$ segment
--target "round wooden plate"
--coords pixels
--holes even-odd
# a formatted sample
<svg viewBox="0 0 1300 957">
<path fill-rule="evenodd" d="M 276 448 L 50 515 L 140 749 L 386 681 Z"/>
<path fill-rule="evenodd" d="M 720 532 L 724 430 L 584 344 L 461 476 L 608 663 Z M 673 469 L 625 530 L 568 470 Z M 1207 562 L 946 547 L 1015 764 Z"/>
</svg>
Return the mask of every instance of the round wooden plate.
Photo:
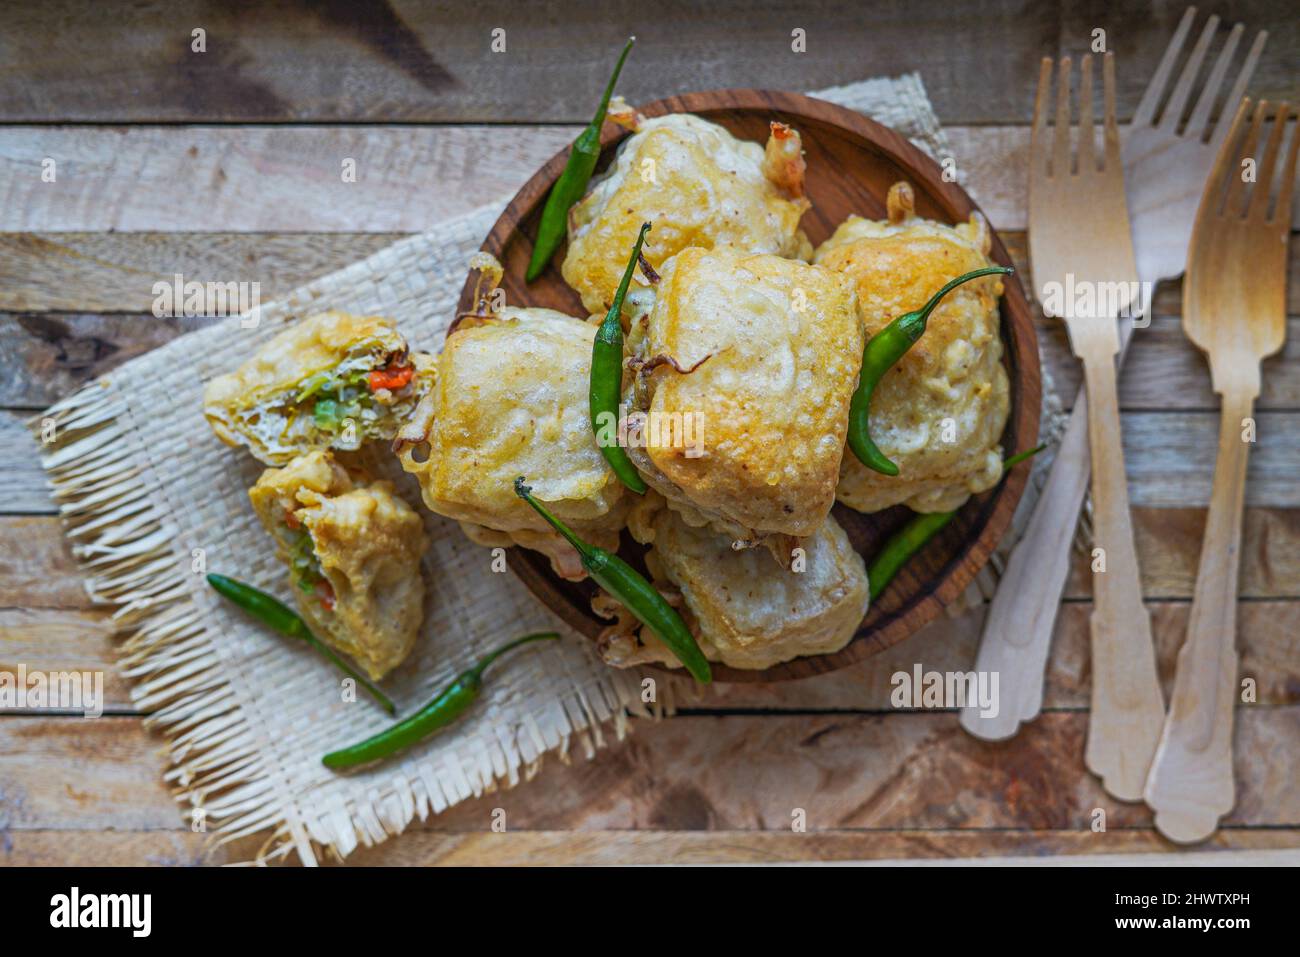
<svg viewBox="0 0 1300 957">
<path fill-rule="evenodd" d="M 964 222 L 977 207 L 957 184 L 944 181 L 939 166 L 901 135 L 845 108 L 797 94 L 751 89 L 729 89 L 687 94 L 656 101 L 639 109 L 647 118 L 678 112 L 694 113 L 723 126 L 738 137 L 764 144 L 773 119 L 789 124 L 801 133 L 807 161 L 807 193 L 813 204 L 800 223 L 816 247 L 850 214 L 883 220 L 888 187 L 902 179 L 913 184 L 918 215 L 952 224 Z M 994 489 L 970 500 L 944 530 L 902 569 L 883 595 L 872 606 L 852 641 L 838 653 L 800 658 L 764 670 L 750 671 L 715 665 L 712 673 L 717 681 L 771 681 L 795 679 L 835 670 L 892 646 L 932 620 L 970 584 L 1008 528 L 1030 470 L 1019 467 Z M 528 286 L 523 280 L 546 195 L 565 165 L 567 148 L 544 165 L 512 199 L 481 247 L 503 262 L 505 299 L 513 305 L 553 308 L 578 317 L 587 315 L 577 295 L 563 282 L 558 267 L 563 249 L 539 280 Z M 1019 282 L 1009 276 L 1001 308 L 1004 361 L 1011 383 L 1011 409 L 1002 444 L 1008 454 L 1031 447 L 1037 442 L 1041 387 L 1037 343 L 1031 312 Z M 533 593 L 572 627 L 593 639 L 607 623 L 589 610 L 595 584 L 565 582 L 554 575 L 546 558 L 527 549 L 513 548 L 509 564 Z M 868 562 L 883 541 L 910 516 L 904 506 L 864 516 L 837 503 L 833 513 Z M 607 167 L 616 146 L 629 133 L 606 122 L 599 171 Z M 641 567 L 644 549 L 625 535 L 621 555 Z M 1005 247 L 994 232 L 991 257 L 995 263 L 1013 265 Z M 463 289 L 458 312 L 473 311 L 473 274 Z"/>
</svg>

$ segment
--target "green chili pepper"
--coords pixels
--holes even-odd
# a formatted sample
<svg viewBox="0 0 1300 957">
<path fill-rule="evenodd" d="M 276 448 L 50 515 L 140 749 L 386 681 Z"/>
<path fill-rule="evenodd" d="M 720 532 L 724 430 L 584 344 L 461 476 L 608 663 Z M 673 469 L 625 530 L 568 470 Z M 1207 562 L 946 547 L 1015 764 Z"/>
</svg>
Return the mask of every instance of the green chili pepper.
<svg viewBox="0 0 1300 957">
<path fill-rule="evenodd" d="M 948 282 L 919 310 L 899 316 L 865 343 L 859 383 L 851 399 L 849 418 L 848 443 L 857 458 L 870 469 L 891 476 L 899 475 L 898 466 L 882 453 L 871 438 L 868 425 L 868 412 L 872 392 L 882 377 L 919 339 L 925 331 L 929 316 L 946 294 L 958 286 L 973 279 L 992 274 L 1012 274 L 1013 269 L 1005 267 L 987 267 L 967 273 Z"/>
<path fill-rule="evenodd" d="M 902 528 L 887 540 L 868 568 L 870 598 L 874 602 L 890 583 L 902 566 L 944 528 L 956 516 L 956 511 L 931 513 L 916 513 L 904 524 Z M 1015 455 L 1005 461 L 1003 465 L 1003 473 L 1042 450 L 1046 446 L 1040 445 L 1035 448 Z"/>
<path fill-rule="evenodd" d="M 559 640 L 559 634 L 552 632 L 531 634 L 515 640 L 488 654 L 471 668 L 459 674 L 456 678 L 417 713 L 393 726 L 361 742 L 325 755 L 321 762 L 327 767 L 336 769 L 351 767 L 381 759 L 406 748 L 453 722 L 477 699 L 481 691 L 483 673 L 498 657 L 518 646 L 540 640 Z"/>
<path fill-rule="evenodd" d="M 624 355 L 624 339 L 621 321 L 621 309 L 647 233 L 652 227 L 648 222 L 643 224 L 613 302 L 594 339 L 590 373 L 589 404 L 592 427 L 603 455 L 618 478 L 636 494 L 645 494 L 647 487 L 623 447 L 616 441 L 612 443 L 599 441 L 601 431 L 600 420 L 612 421 L 617 428 Z"/>
<path fill-rule="evenodd" d="M 595 582 L 628 609 L 639 620 L 657 635 L 699 683 L 711 683 L 710 665 L 680 615 L 647 580 L 617 555 L 582 541 L 564 524 L 533 498 L 530 488 L 524 484 L 525 478 L 521 476 L 514 481 L 515 491 L 577 550 L 583 566 Z"/>
<path fill-rule="evenodd" d="M 315 637 L 301 617 L 272 596 L 249 585 L 221 575 L 207 574 L 207 581 L 217 592 L 254 617 L 283 635 L 304 641 L 330 661 L 335 667 L 356 681 L 391 715 L 396 713 L 394 703 L 376 687 L 343 660 L 331 649 Z"/>
<path fill-rule="evenodd" d="M 635 41 L 635 36 L 627 40 L 592 121 L 574 141 L 563 171 L 552 187 L 542 212 L 537 237 L 525 276 L 529 284 L 541 274 L 566 235 L 569 209 L 581 199 L 587 188 L 600 155 L 600 135 L 612 93 L 626 58 Z"/>
</svg>

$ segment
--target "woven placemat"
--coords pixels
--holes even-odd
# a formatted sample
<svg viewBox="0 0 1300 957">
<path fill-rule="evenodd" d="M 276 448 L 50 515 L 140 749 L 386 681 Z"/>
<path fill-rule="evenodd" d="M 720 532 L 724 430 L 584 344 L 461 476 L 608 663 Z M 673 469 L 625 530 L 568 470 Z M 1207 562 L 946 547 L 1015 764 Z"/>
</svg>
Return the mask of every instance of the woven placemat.
<svg viewBox="0 0 1300 957">
<path fill-rule="evenodd" d="M 231 574 L 274 592 L 284 592 L 284 572 L 246 497 L 262 468 L 247 455 L 218 443 L 200 414 L 203 382 L 240 364 L 258 345 L 295 319 L 325 308 L 392 317 L 414 347 L 440 349 L 469 260 L 505 205 L 506 198 L 394 245 L 262 308 L 258 326 L 247 330 L 236 317 L 183 336 L 92 383 L 46 412 L 56 429 L 42 456 L 72 547 L 86 570 L 91 597 L 115 607 L 123 671 L 132 682 L 132 699 L 168 741 L 168 779 L 196 829 L 211 831 L 216 844 L 265 831 L 261 861 L 296 853 L 304 863 L 315 863 L 322 849 L 338 857 L 399 833 L 411 823 L 472 796 L 529 778 L 545 754 L 588 754 L 624 732 L 626 714 L 648 714 L 639 696 L 641 674 L 609 669 L 581 637 L 521 652 L 489 682 L 480 704 L 454 729 L 369 772 L 341 777 L 320 766 L 321 754 L 386 727 L 390 720 L 366 698 L 343 702 L 337 674 L 307 650 L 276 638 L 221 602 L 204 584 L 204 570 Z M 385 685 L 403 714 L 409 714 L 469 663 L 504 639 L 530 630 L 564 628 L 510 573 L 493 573 L 490 551 L 468 543 L 455 524 L 423 512 L 431 535 L 425 570 L 431 597 L 418 651 Z M 936 158 L 949 152 L 918 75 L 864 81 L 815 94 L 864 113 L 904 134 Z M 660 677 L 659 710 L 671 710 L 674 682 Z M 989 593 L 986 574 L 970 599 Z"/>
</svg>

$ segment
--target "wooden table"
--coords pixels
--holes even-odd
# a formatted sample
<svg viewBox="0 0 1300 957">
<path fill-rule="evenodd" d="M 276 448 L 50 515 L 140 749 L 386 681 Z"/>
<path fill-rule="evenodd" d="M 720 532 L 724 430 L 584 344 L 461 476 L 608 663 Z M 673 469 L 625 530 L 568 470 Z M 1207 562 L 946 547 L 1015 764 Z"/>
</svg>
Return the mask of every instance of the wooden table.
<svg viewBox="0 0 1300 957">
<path fill-rule="evenodd" d="M 487 1 L 465 14 L 440 5 L 279 3 L 240 15 L 189 2 L 125 7 L 53 2 L 0 12 L 6 66 L 0 79 L 0 557 L 0 669 L 104 670 L 108 710 L 96 720 L 47 712 L 0 714 L 0 864 L 190 863 L 200 861 L 204 835 L 190 833 L 162 780 L 161 740 L 146 733 L 113 657 L 110 620 L 88 603 L 22 421 L 88 379 L 196 325 L 149 316 L 155 281 L 258 280 L 265 300 L 457 213 L 510 193 L 584 121 L 621 37 L 640 36 L 620 90 L 633 102 L 697 88 L 746 85 L 805 90 L 917 68 L 951 139 L 960 176 L 1025 265 L 1024 161 L 1038 56 L 1083 50 L 1099 26 L 1119 59 L 1121 114 L 1130 114 L 1182 9 L 1181 3 L 1004 2 L 966 8 L 941 0 L 878 4 L 689 5 L 615 0 L 596 11 Z M 358 863 L 738 861 L 1154 852 L 1172 849 L 1152 829 L 1149 810 L 1110 801 L 1081 764 L 1088 703 L 1089 572 L 1078 557 L 1065 593 L 1041 717 L 1010 743 L 987 745 L 962 733 L 952 712 L 900 712 L 889 707 L 889 675 L 900 669 L 969 669 L 979 628 L 972 622 L 950 622 L 849 670 L 788 685 L 733 687 L 586 760 L 550 761 L 533 783 L 467 803 L 351 860 Z M 1300 244 L 1292 240 L 1289 338 L 1285 354 L 1266 363 L 1247 496 L 1239 614 L 1242 672 L 1257 681 L 1258 701 L 1237 711 L 1237 805 L 1207 849 L 1300 848 L 1300 363 Z M 1161 284 L 1151 328 L 1137 335 L 1121 381 L 1124 433 L 1145 595 L 1152 611 L 1166 696 L 1188 612 L 1211 476 L 1218 412 L 1204 361 L 1179 331 L 1180 285 Z M 1299 100 L 1300 22 L 1284 0 L 1202 6 L 1272 33 L 1252 92 Z M 1041 325 L 1046 364 L 1068 398 L 1080 379 L 1059 326 Z M 257 846 L 246 841 L 209 859 L 245 859 Z M 505 808 L 509 832 L 491 833 L 490 815 Z M 807 53 L 790 52 L 793 29 L 806 30 Z M 58 185 L 41 182 L 43 159 L 54 159 Z M 490 51 L 495 27 L 505 28 L 506 52 Z M 357 182 L 340 181 L 345 160 L 356 160 Z M 1106 831 L 1092 830 L 1095 808 L 1106 810 Z M 191 49 L 201 27 L 206 52 Z M 807 831 L 791 829 L 801 808 Z"/>
</svg>

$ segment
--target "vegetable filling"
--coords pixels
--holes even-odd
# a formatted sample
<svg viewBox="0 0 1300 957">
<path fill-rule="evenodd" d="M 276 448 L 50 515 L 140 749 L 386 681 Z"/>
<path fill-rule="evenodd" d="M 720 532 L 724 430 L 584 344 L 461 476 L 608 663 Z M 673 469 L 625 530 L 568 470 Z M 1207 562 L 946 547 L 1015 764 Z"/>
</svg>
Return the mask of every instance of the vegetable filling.
<svg viewBox="0 0 1300 957">
<path fill-rule="evenodd" d="M 357 449 L 368 438 L 390 438 L 395 423 L 411 412 L 418 398 L 415 368 L 405 350 L 391 352 L 374 343 L 356 350 L 332 368 L 310 374 L 295 387 L 241 411 L 246 426 L 261 439 L 272 453 L 291 452 L 304 442 L 342 449 Z"/>
</svg>

